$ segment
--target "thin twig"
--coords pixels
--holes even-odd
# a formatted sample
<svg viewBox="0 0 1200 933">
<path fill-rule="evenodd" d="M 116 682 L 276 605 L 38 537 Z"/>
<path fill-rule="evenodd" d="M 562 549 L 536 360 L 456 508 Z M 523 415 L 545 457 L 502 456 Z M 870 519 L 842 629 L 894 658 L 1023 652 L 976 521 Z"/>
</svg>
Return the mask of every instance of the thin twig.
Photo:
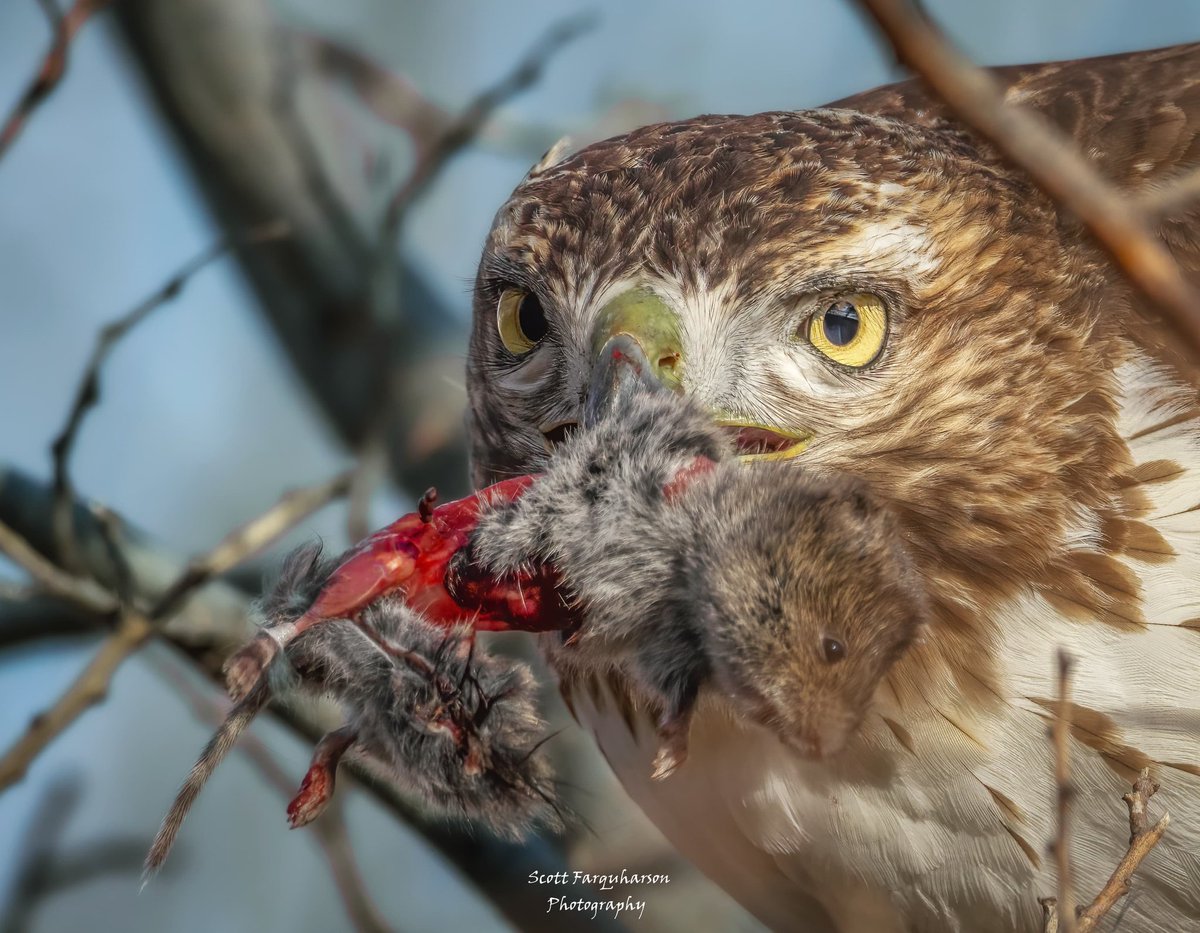
<svg viewBox="0 0 1200 933">
<path fill-rule="evenodd" d="M 1106 916 L 1115 904 L 1130 891 L 1132 878 L 1141 863 L 1162 838 L 1169 824 L 1169 814 L 1165 813 L 1152 827 L 1148 827 L 1147 808 L 1149 799 L 1158 791 L 1160 785 L 1151 779 L 1148 767 L 1141 772 L 1130 793 L 1123 796 L 1129 810 L 1130 840 L 1127 852 L 1104 887 L 1091 904 L 1080 912 L 1076 933 L 1092 933 L 1101 919 Z"/>
<path fill-rule="evenodd" d="M 37 585 L 50 594 L 66 599 L 90 612 L 107 615 L 117 609 L 117 602 L 108 591 L 93 581 L 77 577 L 59 568 L 44 557 L 23 537 L 4 523 L 0 521 L 0 552 L 25 571 Z"/>
<path fill-rule="evenodd" d="M 352 469 L 313 486 L 287 492 L 272 508 L 231 532 L 208 553 L 191 561 L 176 581 L 170 585 L 148 613 L 152 619 L 161 620 L 171 615 L 191 592 L 213 578 L 227 571 L 269 545 L 313 513 L 348 492 L 353 474 Z"/>
<path fill-rule="evenodd" d="M 1079 218 L 1130 281 L 1157 306 L 1167 322 L 1196 356 L 1200 358 L 1200 299 L 1134 200 L 1121 195 L 1077 150 L 1068 138 L 1040 115 L 1007 103 L 997 81 L 954 49 L 910 0 L 859 0 L 889 39 L 900 61 L 918 74 L 963 122 L 993 145 L 1004 157 L 1023 170 L 1048 195 Z"/>
<path fill-rule="evenodd" d="M 356 861 L 345 824 L 340 797 L 335 797 L 322 815 L 311 825 L 328 864 L 340 897 L 355 929 L 363 933 L 383 933 L 391 929 L 371 897 Z M 254 765 L 266 782 L 287 799 L 291 798 L 296 788 L 295 782 L 287 773 L 266 745 L 253 735 L 244 734 L 237 747 Z M 155 664 L 161 674 L 189 705 L 198 719 L 213 726 L 219 725 L 227 711 L 222 705 L 192 686 L 188 679 L 171 664 Z"/>
<path fill-rule="evenodd" d="M 279 222 L 271 222 L 245 233 L 226 235 L 183 265 L 162 285 L 133 308 L 101 329 L 94 348 L 85 368 L 63 428 L 51 445 L 54 468 L 55 505 L 54 510 L 54 528 L 61 561 L 68 569 L 77 570 L 80 565 L 75 538 L 72 502 L 75 496 L 69 473 L 69 460 L 86 413 L 99 402 L 99 378 L 101 369 L 118 342 L 153 312 L 179 295 L 192 276 L 236 247 L 275 241 L 287 235 L 287 226 Z"/>
<path fill-rule="evenodd" d="M 153 624 L 142 614 L 127 609 L 114 632 L 105 639 L 92 659 L 65 692 L 45 711 L 35 716 L 24 733 L 0 758 L 0 792 L 22 779 L 37 756 L 84 712 L 106 696 L 113 676 L 123 661 L 139 649 L 154 632 Z"/>
<path fill-rule="evenodd" d="M 1053 851 L 1057 866 L 1057 897 L 1054 905 L 1057 910 L 1057 929 L 1063 933 L 1074 933 L 1076 912 L 1069 847 L 1069 812 L 1073 791 L 1070 781 L 1070 751 L 1071 719 L 1070 681 L 1072 661 L 1061 647 L 1056 656 L 1058 684 L 1058 696 L 1053 727 L 1053 737 L 1055 753 L 1055 771 L 1057 828 Z"/>
<path fill-rule="evenodd" d="M 38 0 L 51 24 L 53 39 L 41 62 L 37 72 L 0 127 L 0 160 L 4 156 L 20 134 L 33 111 L 49 96 L 65 74 L 70 44 L 79 30 L 91 16 L 109 4 L 112 0 L 77 0 L 64 16 L 51 0 Z"/>
<path fill-rule="evenodd" d="M 1039 898 L 1038 902 L 1043 911 L 1043 929 L 1042 933 L 1059 933 L 1059 927 L 1056 898 L 1050 897 L 1045 898 Z"/>
<path fill-rule="evenodd" d="M 1053 847 L 1058 869 L 1058 897 L 1038 900 L 1043 909 L 1043 933 L 1092 933 L 1116 903 L 1130 891 L 1132 878 L 1143 860 L 1162 838 L 1169 824 L 1169 815 L 1165 814 L 1153 827 L 1148 825 L 1148 800 L 1160 789 L 1147 768 L 1141 772 L 1131 791 L 1122 797 L 1129 810 L 1130 837 L 1127 852 L 1098 895 L 1084 908 L 1076 908 L 1069 854 L 1069 808 L 1073 792 L 1070 782 L 1069 748 L 1072 714 L 1070 695 L 1071 660 L 1060 648 L 1057 654 L 1058 691 L 1053 728 L 1057 801 L 1057 830 Z"/>
<path fill-rule="evenodd" d="M 349 493 L 347 516 L 347 531 L 350 542 L 357 542 L 367 537 L 370 532 L 370 509 L 372 496 L 386 472 L 386 454 L 383 431 L 372 429 L 360 451 Z"/>
<path fill-rule="evenodd" d="M 555 53 L 568 43 L 591 29 L 595 23 L 594 15 L 585 14 L 558 21 L 538 39 L 509 74 L 477 96 L 444 130 L 439 137 L 426 148 L 405 181 L 390 198 L 381 227 L 381 242 L 388 246 L 393 243 L 405 211 L 439 174 L 451 158 L 471 142 L 498 108 L 539 80 L 542 70 Z"/>
<path fill-rule="evenodd" d="M 1200 171 L 1190 171 L 1183 175 L 1168 179 L 1141 193 L 1137 198 L 1137 202 L 1142 212 L 1150 219 L 1165 220 L 1175 213 L 1195 207 L 1200 197 Z"/>
<path fill-rule="evenodd" d="M 116 596 L 122 606 L 133 606 L 136 587 L 132 568 L 125 556 L 121 541 L 123 524 L 119 516 L 108 507 L 100 503 L 90 503 L 89 508 L 96 521 L 96 526 L 100 540 L 113 569 L 113 584 Z M 68 502 L 68 508 L 73 507 Z"/>
</svg>

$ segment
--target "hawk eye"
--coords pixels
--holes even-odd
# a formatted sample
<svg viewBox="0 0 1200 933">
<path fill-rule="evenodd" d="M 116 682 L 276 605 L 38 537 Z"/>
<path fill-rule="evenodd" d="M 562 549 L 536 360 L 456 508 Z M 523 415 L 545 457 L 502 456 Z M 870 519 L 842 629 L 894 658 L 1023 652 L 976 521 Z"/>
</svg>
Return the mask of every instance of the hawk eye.
<svg viewBox="0 0 1200 933">
<path fill-rule="evenodd" d="M 825 661 L 830 664 L 838 663 L 846 658 L 847 651 L 843 642 L 828 636 L 824 636 L 821 641 L 821 646 L 822 656 Z"/>
<path fill-rule="evenodd" d="M 501 295 L 497 307 L 497 331 L 504 346 L 512 355 L 520 356 L 532 350 L 547 334 L 548 326 L 544 311 L 537 295 L 515 288 L 506 288 Z"/>
<path fill-rule="evenodd" d="M 808 337 L 814 348 L 833 361 L 849 368 L 862 368 L 875 360 L 882 349 L 887 333 L 887 315 L 881 298 L 868 294 L 857 294 L 836 300 L 809 318 Z"/>
</svg>

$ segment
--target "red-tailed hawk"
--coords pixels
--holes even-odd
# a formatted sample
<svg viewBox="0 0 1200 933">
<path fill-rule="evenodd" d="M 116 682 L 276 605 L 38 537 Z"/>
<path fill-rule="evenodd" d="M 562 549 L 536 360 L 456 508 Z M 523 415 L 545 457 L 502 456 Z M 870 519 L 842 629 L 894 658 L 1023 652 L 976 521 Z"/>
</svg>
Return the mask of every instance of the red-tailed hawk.
<svg viewBox="0 0 1200 933">
<path fill-rule="evenodd" d="M 1073 220 L 909 81 L 810 111 L 701 118 L 639 129 L 534 169 L 498 213 L 479 267 L 469 370 L 475 482 L 479 485 L 542 467 L 551 448 L 582 418 L 597 357 L 615 334 L 636 340 L 662 382 L 689 395 L 736 432 L 748 455 L 794 461 L 814 474 L 851 475 L 894 515 L 929 599 L 927 631 L 880 681 L 865 719 L 838 755 L 804 755 L 710 689 L 701 695 L 686 765 L 664 781 L 651 781 L 655 730 L 636 721 L 646 701 L 620 672 L 560 669 L 564 688 L 632 797 L 682 852 L 774 929 L 861 931 L 1007 931 L 1039 928 L 1038 896 L 1053 893 L 1053 785 L 1047 727 L 1053 715 L 1055 645 L 1077 657 L 1074 717 L 1076 883 L 1081 894 L 1097 892 L 1125 851 L 1120 797 L 1143 766 L 1157 774 L 1172 828 L 1141 870 L 1121 924 L 1130 931 L 1200 929 L 1200 409 L 1196 366 Z M 1200 45 L 1089 60 L 996 70 L 1010 101 L 1040 111 L 1066 131 L 1102 173 L 1124 189 L 1140 191 L 1198 166 Z M 1161 235 L 1190 276 L 1200 273 L 1194 211 L 1166 221 Z"/>
</svg>

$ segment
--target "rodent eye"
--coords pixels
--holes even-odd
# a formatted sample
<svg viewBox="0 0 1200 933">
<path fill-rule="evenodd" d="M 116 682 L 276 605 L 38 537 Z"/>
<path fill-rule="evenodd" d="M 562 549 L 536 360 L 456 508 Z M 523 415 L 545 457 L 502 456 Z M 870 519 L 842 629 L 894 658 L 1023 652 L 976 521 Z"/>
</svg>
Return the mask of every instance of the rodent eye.
<svg viewBox="0 0 1200 933">
<path fill-rule="evenodd" d="M 504 347 L 515 356 L 520 356 L 532 350 L 548 333 L 548 323 L 540 301 L 536 295 L 517 288 L 505 288 L 501 295 L 497 307 L 497 330 Z"/>
<path fill-rule="evenodd" d="M 827 663 L 832 664 L 842 661 L 846 658 L 847 652 L 846 646 L 842 641 L 828 636 L 824 636 L 821 641 L 821 649 L 823 658 Z"/>
<path fill-rule="evenodd" d="M 887 334 L 887 314 L 882 299 L 870 294 L 855 294 L 835 301 L 813 315 L 808 321 L 808 339 L 815 349 L 833 361 L 849 368 L 862 368 L 874 361 L 882 350 Z"/>
</svg>

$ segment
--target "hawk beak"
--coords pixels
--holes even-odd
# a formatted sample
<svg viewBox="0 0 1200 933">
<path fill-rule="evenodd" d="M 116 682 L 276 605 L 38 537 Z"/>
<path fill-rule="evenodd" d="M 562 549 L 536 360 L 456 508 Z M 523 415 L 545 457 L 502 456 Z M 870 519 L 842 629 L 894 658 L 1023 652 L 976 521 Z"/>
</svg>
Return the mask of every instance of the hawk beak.
<svg viewBox="0 0 1200 933">
<path fill-rule="evenodd" d="M 592 426 L 603 416 L 623 387 L 636 384 L 650 391 L 681 390 L 682 351 L 677 317 L 658 296 L 644 289 L 634 289 L 613 299 L 601 311 L 592 338 L 594 364 L 584 407 L 584 425 Z"/>
<path fill-rule="evenodd" d="M 658 296 L 645 288 L 635 288 L 612 299 L 602 308 L 592 335 L 593 368 L 584 404 L 583 424 L 590 427 L 602 418 L 624 387 L 637 385 L 648 391 L 683 391 L 684 358 L 677 314 Z M 793 431 L 736 418 L 722 412 L 715 412 L 715 420 L 733 435 L 742 461 L 791 459 L 802 453 L 812 436 L 811 432 Z M 575 424 L 556 424 L 543 429 L 549 451 Z"/>
</svg>

